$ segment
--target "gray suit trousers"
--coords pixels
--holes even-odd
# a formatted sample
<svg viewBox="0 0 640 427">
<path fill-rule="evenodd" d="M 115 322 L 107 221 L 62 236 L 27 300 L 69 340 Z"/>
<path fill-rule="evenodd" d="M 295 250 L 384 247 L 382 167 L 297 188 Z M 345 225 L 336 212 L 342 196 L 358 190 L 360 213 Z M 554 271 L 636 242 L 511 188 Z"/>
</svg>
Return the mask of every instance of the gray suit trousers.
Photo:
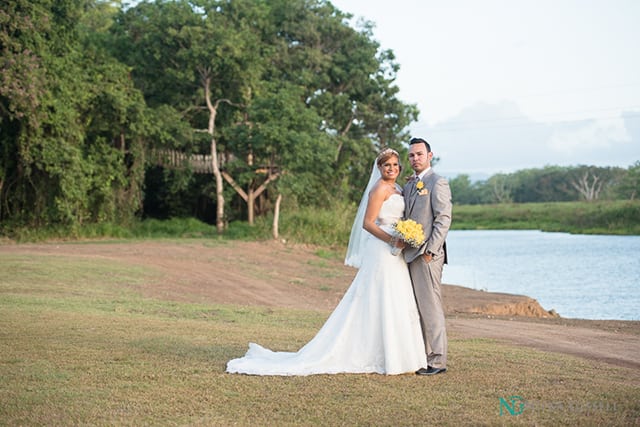
<svg viewBox="0 0 640 427">
<path fill-rule="evenodd" d="M 447 358 L 447 346 L 448 346 L 441 290 L 441 280 L 445 256 L 441 255 L 427 263 L 422 255 L 417 258 L 409 264 L 409 268 L 421 323 L 428 365 L 437 368 L 446 368 Z"/>
</svg>

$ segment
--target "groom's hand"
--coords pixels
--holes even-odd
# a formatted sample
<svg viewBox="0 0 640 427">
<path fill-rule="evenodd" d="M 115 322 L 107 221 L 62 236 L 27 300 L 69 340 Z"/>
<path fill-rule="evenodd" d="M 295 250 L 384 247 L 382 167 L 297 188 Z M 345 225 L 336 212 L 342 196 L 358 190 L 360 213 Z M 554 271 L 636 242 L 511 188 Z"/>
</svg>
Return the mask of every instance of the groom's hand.
<svg viewBox="0 0 640 427">
<path fill-rule="evenodd" d="M 433 254 L 432 254 L 429 252 L 425 253 L 424 252 L 423 256 L 426 263 L 429 263 L 433 258 Z"/>
</svg>

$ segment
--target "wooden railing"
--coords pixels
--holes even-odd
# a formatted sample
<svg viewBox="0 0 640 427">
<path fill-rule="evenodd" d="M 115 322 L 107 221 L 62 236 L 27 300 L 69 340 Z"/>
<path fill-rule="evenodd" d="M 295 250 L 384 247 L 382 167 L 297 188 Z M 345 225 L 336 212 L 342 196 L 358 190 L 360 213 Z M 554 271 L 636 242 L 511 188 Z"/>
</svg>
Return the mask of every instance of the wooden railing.
<svg viewBox="0 0 640 427">
<path fill-rule="evenodd" d="M 155 150 L 151 152 L 152 162 L 158 165 L 169 168 L 177 169 L 184 168 L 187 164 L 195 173 L 206 174 L 213 174 L 212 156 L 209 154 L 189 154 L 173 150 Z"/>
<path fill-rule="evenodd" d="M 160 166 L 176 169 L 184 168 L 187 164 L 195 173 L 206 174 L 213 174 L 212 156 L 209 154 L 189 154 L 173 150 L 153 150 L 151 154 L 152 162 Z M 274 166 L 261 166 L 255 169 L 255 174 L 263 174 L 268 176 L 275 175 L 279 175 L 279 168 Z M 219 156 L 219 167 L 222 171 L 226 163 L 223 156 Z"/>
</svg>

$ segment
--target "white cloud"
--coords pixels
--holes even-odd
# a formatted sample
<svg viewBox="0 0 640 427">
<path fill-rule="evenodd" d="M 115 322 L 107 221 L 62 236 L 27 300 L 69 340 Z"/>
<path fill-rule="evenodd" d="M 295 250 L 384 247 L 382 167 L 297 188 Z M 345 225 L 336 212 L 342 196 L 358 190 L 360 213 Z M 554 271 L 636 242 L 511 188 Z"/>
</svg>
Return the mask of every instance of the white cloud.
<svg viewBox="0 0 640 427">
<path fill-rule="evenodd" d="M 550 163 L 544 149 L 545 142 L 551 134 L 551 130 L 547 125 L 534 122 L 522 114 L 517 105 L 509 100 L 494 104 L 480 103 L 462 110 L 459 115 L 430 127 L 423 124 L 424 137 L 430 141 L 435 155 L 441 159 L 437 170 L 448 176 L 463 174 L 475 175 L 482 174 L 489 175 L 499 172 L 506 173 L 540 164 Z"/>
<path fill-rule="evenodd" d="M 498 173 L 508 173 L 530 168 L 540 168 L 548 165 L 569 166 L 586 165 L 627 167 L 640 160 L 640 114 L 631 113 L 619 118 L 557 122 L 553 123 L 537 122 L 524 115 L 514 101 L 503 101 L 495 104 L 479 103 L 464 109 L 456 116 L 432 126 L 423 123 L 419 124 L 420 132 L 414 136 L 424 136 L 430 143 L 439 162 L 436 166 L 440 173 L 449 177 L 464 173 L 473 177 L 488 176 Z"/>
<path fill-rule="evenodd" d="M 554 126 L 554 131 L 548 142 L 548 146 L 552 152 L 556 153 L 565 158 L 576 157 L 583 156 L 588 153 L 605 153 L 609 150 L 615 150 L 618 145 L 631 143 L 631 137 L 625 126 L 625 121 L 621 118 L 615 118 L 613 119 L 581 121 L 575 124 Z"/>
</svg>

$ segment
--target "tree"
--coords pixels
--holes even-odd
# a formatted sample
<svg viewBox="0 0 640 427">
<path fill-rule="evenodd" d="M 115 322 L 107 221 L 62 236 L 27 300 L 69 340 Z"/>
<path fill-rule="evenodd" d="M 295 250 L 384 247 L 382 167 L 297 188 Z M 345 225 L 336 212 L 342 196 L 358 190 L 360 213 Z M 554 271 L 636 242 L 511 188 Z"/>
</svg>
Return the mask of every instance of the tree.
<svg viewBox="0 0 640 427">
<path fill-rule="evenodd" d="M 17 0 L 3 5 L 0 12 L 3 72 L 0 82 L 0 140 L 2 144 L 0 200 L 0 219 L 29 225 L 54 224 L 78 225 L 86 221 L 128 219 L 139 207 L 139 185 L 142 174 L 134 172 L 140 150 L 127 150 L 136 144 L 135 128 L 142 129 L 141 121 L 144 111 L 142 99 L 128 80 L 128 71 L 96 46 L 84 43 L 88 38 L 84 18 L 92 1 L 29 1 Z"/>
<path fill-rule="evenodd" d="M 393 52 L 380 50 L 380 45 L 372 38 L 372 23 L 364 22 L 358 31 L 345 24 L 350 15 L 345 15 L 325 1 L 280 0 L 272 2 L 271 22 L 277 37 L 271 44 L 281 47 L 275 54 L 276 68 L 270 71 L 276 80 L 289 82 L 303 90 L 302 99 L 321 119 L 321 130 L 331 136 L 333 147 L 333 162 L 334 176 L 343 178 L 324 184 L 332 186 L 332 192 L 339 195 L 345 188 L 348 196 L 360 197 L 370 169 L 370 164 L 375 152 L 386 145 L 402 150 L 402 143 L 408 141 L 407 126 L 417 118 L 417 109 L 413 106 L 404 104 L 397 99 L 398 89 L 393 83 L 398 69 Z"/>
<path fill-rule="evenodd" d="M 636 161 L 633 165 L 629 167 L 622 177 L 617 189 L 616 188 L 617 193 L 621 195 L 625 199 L 633 200 L 637 197 L 640 192 L 640 161 Z"/>
<path fill-rule="evenodd" d="M 584 171 L 581 175 L 574 178 L 570 181 L 571 185 L 576 189 L 585 200 L 590 201 L 597 200 L 602 188 L 603 182 L 600 177 L 591 171 Z"/>
<path fill-rule="evenodd" d="M 567 176 L 569 169 L 565 167 L 553 166 L 545 166 L 544 168 L 538 169 L 526 169 L 518 171 L 508 175 L 508 180 L 512 188 L 513 201 L 517 203 L 567 201 L 576 199 L 575 192 L 568 187 L 568 180 Z"/>
<path fill-rule="evenodd" d="M 513 201 L 512 196 L 512 191 L 511 186 L 509 182 L 508 176 L 504 174 L 496 174 L 488 179 L 487 183 L 488 187 L 491 191 L 492 203 L 508 203 Z"/>
<path fill-rule="evenodd" d="M 137 85 L 142 89 L 149 104 L 156 109 L 164 105 L 181 112 L 184 121 L 192 127 L 193 132 L 207 132 L 215 182 L 216 202 L 216 227 L 220 234 L 224 229 L 224 210 L 223 175 L 220 168 L 217 125 L 220 120 L 225 124 L 237 119 L 237 114 L 232 111 L 221 118 L 221 106 L 225 104 L 233 108 L 245 106 L 255 84 L 255 59 L 260 57 L 258 50 L 260 44 L 249 27 L 250 19 L 240 20 L 237 16 L 252 15 L 254 9 L 259 16 L 259 7 L 252 7 L 252 2 L 187 1 L 175 2 L 158 1 L 154 3 L 143 3 L 121 14 L 114 32 L 120 42 L 116 46 L 123 60 L 134 67 L 133 75 Z M 196 147 L 190 149 L 187 141 L 179 141 L 177 145 L 188 151 L 201 149 Z"/>
<path fill-rule="evenodd" d="M 417 117 L 416 107 L 404 104 L 397 99 L 398 88 L 393 84 L 398 67 L 390 51 L 379 52 L 379 45 L 372 39 L 371 24 L 365 24 L 359 32 L 346 24 L 347 17 L 326 1 L 299 0 L 275 0 L 269 2 L 268 16 L 262 29 L 262 40 L 269 58 L 263 70 L 261 93 L 257 94 L 249 116 L 250 123 L 257 124 L 256 115 L 277 119 L 278 111 L 258 113 L 258 109 L 269 108 L 261 99 L 280 99 L 292 104 L 286 111 L 294 111 L 310 120 L 304 133 L 316 140 L 315 146 L 307 147 L 300 144 L 287 145 L 293 155 L 281 149 L 280 160 L 292 159 L 293 164 L 279 164 L 283 173 L 280 188 L 299 201 L 306 203 L 324 204 L 327 197 L 360 196 L 371 166 L 371 160 L 378 149 L 384 146 L 402 147 L 402 141 L 407 141 L 406 126 Z M 279 142 L 272 138 L 269 144 L 258 145 L 246 130 L 244 139 L 235 138 L 234 141 L 251 141 L 251 149 L 255 159 L 263 164 L 270 162 Z M 289 120 L 283 120 L 279 131 L 273 133 L 279 121 L 270 119 L 273 134 L 286 134 Z M 328 168 L 334 180 L 326 180 L 321 168 Z M 307 159 L 306 173 L 298 165 L 300 159 Z M 320 158 L 310 162 L 308 149 Z M 309 180 L 301 178 L 310 172 L 317 171 Z M 329 150 L 331 156 L 327 159 L 323 150 Z M 274 105 L 281 106 L 283 102 L 274 102 Z"/>
<path fill-rule="evenodd" d="M 587 201 L 594 201 L 600 198 L 602 192 L 609 189 L 619 178 L 620 172 L 619 168 L 587 166 L 581 166 L 572 170 L 568 180 L 570 184 L 578 193 L 581 198 Z"/>
<path fill-rule="evenodd" d="M 449 182 L 454 204 L 476 204 L 480 202 L 480 193 L 475 185 L 470 181 L 469 175 L 461 174 L 450 180 Z"/>
<path fill-rule="evenodd" d="M 247 217 L 252 221 L 257 197 L 264 199 L 270 188 L 287 194 L 290 201 L 321 204 L 329 197 L 339 197 L 343 189 L 360 191 L 375 151 L 383 145 L 400 145 L 406 138 L 404 130 L 417 113 L 415 107 L 402 104 L 396 97 L 398 90 L 393 84 L 397 67 L 390 52 L 380 53 L 368 30 L 358 32 L 345 24 L 345 16 L 327 2 L 314 0 L 232 1 L 195 1 L 143 3 L 119 15 L 113 35 L 119 40 L 114 49 L 133 70 L 133 78 L 152 108 L 163 106 L 179 112 L 194 132 L 206 129 L 216 182 L 217 227 L 222 228 L 224 202 L 223 180 L 227 182 L 247 205 Z M 174 148 L 197 151 L 204 149 L 195 136 L 193 146 L 187 141 L 175 141 Z M 327 175 L 340 178 L 326 180 Z"/>
</svg>

